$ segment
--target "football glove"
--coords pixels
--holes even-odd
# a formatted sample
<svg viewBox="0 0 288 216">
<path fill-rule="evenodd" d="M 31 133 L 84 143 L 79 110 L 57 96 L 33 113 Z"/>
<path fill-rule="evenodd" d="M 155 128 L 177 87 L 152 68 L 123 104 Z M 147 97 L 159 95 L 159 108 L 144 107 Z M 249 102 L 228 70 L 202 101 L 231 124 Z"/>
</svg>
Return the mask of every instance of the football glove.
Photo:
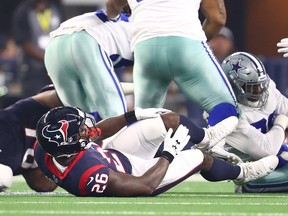
<svg viewBox="0 0 288 216">
<path fill-rule="evenodd" d="M 279 42 L 277 43 L 277 47 L 279 47 L 278 49 L 278 53 L 283 53 L 283 57 L 288 57 L 288 38 L 285 38 L 283 39 Z"/>
<path fill-rule="evenodd" d="M 189 129 L 186 127 L 182 125 L 179 125 L 177 129 L 174 134 L 172 136 L 173 130 L 171 127 L 168 131 L 165 137 L 164 141 L 164 145 L 162 157 L 164 157 L 171 163 L 176 155 L 183 149 L 188 142 L 190 138 L 190 135 L 188 135 Z"/>
<path fill-rule="evenodd" d="M 284 115 L 280 114 L 281 115 L 277 115 L 274 121 L 274 125 L 277 125 L 283 128 L 284 132 L 288 126 L 288 117 Z"/>
</svg>

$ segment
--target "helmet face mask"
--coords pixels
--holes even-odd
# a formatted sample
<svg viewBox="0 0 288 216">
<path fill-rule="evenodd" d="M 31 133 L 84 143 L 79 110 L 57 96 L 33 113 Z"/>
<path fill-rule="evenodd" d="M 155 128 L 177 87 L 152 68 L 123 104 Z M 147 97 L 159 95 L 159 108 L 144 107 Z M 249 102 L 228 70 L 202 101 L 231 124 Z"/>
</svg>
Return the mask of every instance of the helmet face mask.
<svg viewBox="0 0 288 216">
<path fill-rule="evenodd" d="M 255 108 L 259 108 L 264 107 L 268 99 L 269 94 L 268 90 L 270 79 L 266 71 L 264 66 L 260 60 L 256 57 L 248 53 L 242 52 L 237 52 L 227 57 L 226 57 L 221 66 L 226 74 L 230 82 L 236 96 L 238 102 L 243 105 Z"/>
<path fill-rule="evenodd" d="M 61 157 L 65 156 L 68 157 L 76 154 L 85 148 L 90 141 L 97 139 L 97 134 L 99 137 L 99 131 L 95 126 L 95 121 L 93 117 L 87 115 L 83 111 L 78 108 L 70 107 L 58 107 L 51 110 L 42 116 L 38 122 L 36 130 L 36 136 L 39 143 L 46 152 L 55 157 Z"/>
</svg>

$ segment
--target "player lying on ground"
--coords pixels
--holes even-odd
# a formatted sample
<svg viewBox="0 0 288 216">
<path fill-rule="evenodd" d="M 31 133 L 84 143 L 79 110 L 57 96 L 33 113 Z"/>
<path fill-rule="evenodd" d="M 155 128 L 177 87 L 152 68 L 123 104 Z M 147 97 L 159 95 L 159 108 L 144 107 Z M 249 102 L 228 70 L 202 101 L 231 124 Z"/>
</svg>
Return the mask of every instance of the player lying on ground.
<svg viewBox="0 0 288 216">
<path fill-rule="evenodd" d="M 31 189 L 41 192 L 53 191 L 58 186 L 45 177 L 38 167 L 34 160 L 34 154 L 33 145 L 36 140 L 35 131 L 36 125 L 41 116 L 52 108 L 61 104 L 56 94 L 55 90 L 48 90 L 31 97 L 21 100 L 5 109 L 0 111 L 0 134 L 1 132 L 0 141 L 0 189 L 1 191 L 11 186 L 12 182 L 12 176 L 22 175 Z"/>
<path fill-rule="evenodd" d="M 0 191 L 10 187 L 12 183 L 12 176 L 22 175 L 31 189 L 40 192 L 46 192 L 53 191 L 56 186 L 53 182 L 46 178 L 40 170 L 34 160 L 34 155 L 33 144 L 35 143 L 36 139 L 35 131 L 36 125 L 41 116 L 54 107 L 62 105 L 53 86 L 48 86 L 43 88 L 42 92 L 32 97 L 21 100 L 7 108 L 0 111 L 0 150 Z M 121 83 L 125 95 L 133 93 L 133 83 Z"/>
<path fill-rule="evenodd" d="M 210 181 L 219 181 L 229 179 L 235 180 L 239 185 L 266 175 L 273 171 L 278 163 L 278 158 L 273 155 L 255 162 L 233 165 L 220 159 L 215 158 L 195 148 L 181 151 L 188 142 L 197 143 L 198 146 L 206 145 L 208 134 L 216 134 L 217 126 L 206 129 L 198 128 L 184 116 L 171 112 L 159 115 L 155 113 L 154 118 L 143 119 L 154 115 L 145 115 L 150 109 L 140 109 L 141 115 L 138 110 L 104 120 L 96 124 L 93 119 L 79 109 L 72 107 L 59 107 L 53 109 L 41 117 L 37 125 L 36 132 L 38 143 L 35 144 L 35 159 L 43 172 L 58 185 L 76 196 L 149 196 L 163 193 L 199 171 L 204 178 Z M 156 152 L 163 141 L 164 147 L 162 154 L 159 158 L 153 158 Z M 125 128 L 128 121 L 131 125 Z"/>
<path fill-rule="evenodd" d="M 241 113 L 237 127 L 230 135 L 226 137 L 226 146 L 230 153 L 236 153 L 243 161 L 249 161 L 258 160 L 269 155 L 278 155 L 280 162 L 276 170 L 271 173 L 270 175 L 241 187 L 237 187 L 237 192 L 288 192 L 288 149 L 287 145 L 283 143 L 285 138 L 285 131 L 288 125 L 288 100 L 276 87 L 275 83 L 269 77 L 263 64 L 260 59 L 250 53 L 242 52 L 236 52 L 225 59 L 222 64 L 223 69 L 227 76 L 235 92 Z M 220 146 L 216 146 L 211 150 L 221 155 Z"/>
</svg>

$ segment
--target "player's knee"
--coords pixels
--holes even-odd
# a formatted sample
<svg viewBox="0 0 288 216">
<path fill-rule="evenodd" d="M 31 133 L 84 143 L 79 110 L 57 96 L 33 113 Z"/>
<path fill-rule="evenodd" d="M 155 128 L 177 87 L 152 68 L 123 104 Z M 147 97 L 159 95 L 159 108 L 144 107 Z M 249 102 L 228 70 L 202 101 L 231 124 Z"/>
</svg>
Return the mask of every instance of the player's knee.
<svg viewBox="0 0 288 216">
<path fill-rule="evenodd" d="M 221 103 L 217 105 L 209 112 L 208 123 L 209 125 L 213 126 L 225 119 L 226 119 L 233 116 L 237 118 L 239 117 L 239 113 L 237 109 L 234 104 L 226 103 Z"/>
<path fill-rule="evenodd" d="M 209 171 L 213 163 L 213 159 L 212 155 L 211 155 L 207 153 L 203 152 L 204 157 L 203 162 L 201 167 L 201 171 Z"/>
<path fill-rule="evenodd" d="M 171 128 L 175 131 L 178 127 L 180 122 L 180 118 L 178 113 L 172 112 L 168 112 L 170 113 L 166 113 L 162 115 L 161 116 L 162 119 L 166 128 L 167 129 Z"/>
</svg>

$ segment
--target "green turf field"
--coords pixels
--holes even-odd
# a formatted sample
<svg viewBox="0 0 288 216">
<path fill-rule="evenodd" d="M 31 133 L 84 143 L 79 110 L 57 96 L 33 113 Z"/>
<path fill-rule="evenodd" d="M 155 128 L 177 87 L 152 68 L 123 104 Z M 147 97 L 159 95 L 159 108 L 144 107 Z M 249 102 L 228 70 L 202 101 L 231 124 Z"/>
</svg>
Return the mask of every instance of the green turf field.
<svg viewBox="0 0 288 216">
<path fill-rule="evenodd" d="M 200 215 L 209 216 L 253 216 L 288 216 L 288 194 L 235 194 L 233 191 L 233 184 L 229 182 L 212 183 L 192 178 L 192 181 L 187 181 L 176 187 L 170 191 L 157 197 L 137 198 L 81 198 L 70 195 L 60 189 L 53 193 L 36 193 L 30 190 L 22 180 L 14 182 L 12 187 L 4 193 L 0 193 L 0 215 L 10 216 L 15 215 L 19 216 L 26 215 L 55 215 L 69 215 L 73 216 L 78 215 L 128 215 L 126 216 L 138 215 L 157 216 L 155 215 L 188 216 L 196 216 Z"/>
</svg>

